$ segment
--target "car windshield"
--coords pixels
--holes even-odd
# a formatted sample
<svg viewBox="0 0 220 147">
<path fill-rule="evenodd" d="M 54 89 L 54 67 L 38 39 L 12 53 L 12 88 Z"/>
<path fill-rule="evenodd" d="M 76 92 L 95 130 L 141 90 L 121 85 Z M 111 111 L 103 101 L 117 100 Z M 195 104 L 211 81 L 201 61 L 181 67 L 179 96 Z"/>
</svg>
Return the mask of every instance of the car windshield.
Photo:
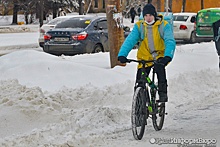
<svg viewBox="0 0 220 147">
<path fill-rule="evenodd" d="M 189 16 L 181 15 L 174 15 L 174 21 L 187 21 L 187 20 Z"/>
<path fill-rule="evenodd" d="M 54 25 L 66 19 L 68 19 L 68 17 L 58 17 L 54 19 L 47 23 L 50 25 Z"/>
<path fill-rule="evenodd" d="M 72 18 L 61 22 L 57 24 L 55 28 L 85 28 L 90 24 L 91 20 L 92 19 L 84 18 Z"/>
</svg>

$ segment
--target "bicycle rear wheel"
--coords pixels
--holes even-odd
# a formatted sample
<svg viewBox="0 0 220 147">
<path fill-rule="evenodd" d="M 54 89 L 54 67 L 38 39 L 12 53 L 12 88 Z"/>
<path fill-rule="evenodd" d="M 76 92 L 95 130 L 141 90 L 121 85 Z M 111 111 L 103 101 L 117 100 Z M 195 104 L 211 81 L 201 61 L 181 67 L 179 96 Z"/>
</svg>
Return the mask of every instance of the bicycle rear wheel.
<svg viewBox="0 0 220 147">
<path fill-rule="evenodd" d="M 154 112 L 155 111 L 153 115 L 152 116 L 153 125 L 155 130 L 158 131 L 162 129 L 164 123 L 165 113 L 165 103 L 157 103 L 157 101 L 154 108 L 155 108 Z"/>
<path fill-rule="evenodd" d="M 136 140 L 141 140 L 144 134 L 146 122 L 147 121 L 146 118 L 148 112 L 147 110 L 146 103 L 145 92 L 144 88 L 140 87 L 136 87 L 138 88 L 136 89 L 133 97 L 132 108 L 131 118 L 132 128 L 133 135 Z"/>
</svg>

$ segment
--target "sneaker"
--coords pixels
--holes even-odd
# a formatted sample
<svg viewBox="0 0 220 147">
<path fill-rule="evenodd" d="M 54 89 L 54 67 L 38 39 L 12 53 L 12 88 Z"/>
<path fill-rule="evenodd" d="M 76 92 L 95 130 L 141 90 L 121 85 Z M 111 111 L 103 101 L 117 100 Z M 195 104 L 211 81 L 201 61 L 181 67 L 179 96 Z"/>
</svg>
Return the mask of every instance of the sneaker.
<svg viewBox="0 0 220 147">
<path fill-rule="evenodd" d="M 167 102 L 168 100 L 167 93 L 163 92 L 159 92 L 159 102 Z"/>
</svg>

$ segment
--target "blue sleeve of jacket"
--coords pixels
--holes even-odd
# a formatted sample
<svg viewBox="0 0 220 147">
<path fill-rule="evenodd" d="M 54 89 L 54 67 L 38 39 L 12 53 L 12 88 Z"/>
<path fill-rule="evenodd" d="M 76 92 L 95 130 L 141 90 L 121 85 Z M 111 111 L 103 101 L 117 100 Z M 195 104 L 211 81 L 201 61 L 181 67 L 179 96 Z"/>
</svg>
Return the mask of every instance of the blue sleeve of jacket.
<svg viewBox="0 0 220 147">
<path fill-rule="evenodd" d="M 166 24 L 164 28 L 164 37 L 165 47 L 165 51 L 164 56 L 168 56 L 172 58 L 171 59 L 173 58 L 176 46 L 176 42 L 174 38 L 173 32 L 171 28 L 170 24 Z"/>
<path fill-rule="evenodd" d="M 118 52 L 118 57 L 121 56 L 127 57 L 129 53 L 135 45 L 140 40 L 140 36 L 139 29 L 137 25 L 138 24 L 135 24 L 132 31 L 130 33 L 126 38 L 120 49 L 119 54 Z"/>
</svg>

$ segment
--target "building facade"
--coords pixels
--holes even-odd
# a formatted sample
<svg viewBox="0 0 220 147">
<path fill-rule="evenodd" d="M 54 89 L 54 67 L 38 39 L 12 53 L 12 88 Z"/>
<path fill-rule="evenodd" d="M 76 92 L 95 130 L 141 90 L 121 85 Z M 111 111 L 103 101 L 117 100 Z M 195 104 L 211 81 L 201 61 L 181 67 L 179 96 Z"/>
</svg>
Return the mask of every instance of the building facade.
<svg viewBox="0 0 220 147">
<path fill-rule="evenodd" d="M 108 0 L 85 0 L 85 10 L 88 10 L 90 4 L 90 8 L 88 12 L 90 13 L 105 12 L 105 8 L 106 2 Z M 193 12 L 197 13 L 198 11 L 202 9 L 202 7 L 201 0 L 186 0 L 185 8 L 185 12 Z M 172 6 L 172 11 L 173 13 L 182 12 L 182 0 L 167 0 L 170 2 L 169 6 Z M 148 0 L 121 0 L 122 4 L 122 8 L 123 10 L 125 9 L 127 5 L 131 5 L 133 4 L 137 5 L 142 4 L 142 5 L 146 4 Z M 203 0 L 203 8 L 220 7 L 220 0 Z M 158 10 L 162 12 L 165 11 L 165 4 L 166 0 L 152 0 L 152 3 L 157 9 Z"/>
</svg>

